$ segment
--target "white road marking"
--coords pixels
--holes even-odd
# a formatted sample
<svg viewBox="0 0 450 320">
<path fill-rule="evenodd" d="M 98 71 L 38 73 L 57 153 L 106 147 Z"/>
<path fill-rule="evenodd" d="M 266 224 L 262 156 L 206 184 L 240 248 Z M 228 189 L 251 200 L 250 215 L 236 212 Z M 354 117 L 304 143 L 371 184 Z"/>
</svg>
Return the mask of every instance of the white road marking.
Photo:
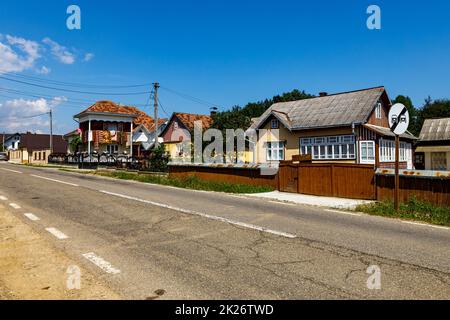
<svg viewBox="0 0 450 320">
<path fill-rule="evenodd" d="M 349 215 L 356 216 L 362 216 L 359 214 L 345 211 L 335 210 L 329 209 L 325 209 L 325 211 L 337 213 Z"/>
<path fill-rule="evenodd" d="M 79 185 L 63 181 L 50 178 L 36 175 L 32 174 L 29 175 L 37 178 L 38 178 L 47 180 L 60 183 L 76 187 L 79 187 Z"/>
<path fill-rule="evenodd" d="M 9 199 L 4 196 L 0 196 L 0 200 L 5 201 Z"/>
<path fill-rule="evenodd" d="M 0 168 L 1 170 L 17 173 L 22 174 L 22 172 L 15 170 L 4 168 Z"/>
<path fill-rule="evenodd" d="M 444 226 L 440 226 L 428 224 L 415 222 L 407 221 L 401 221 L 402 223 L 415 225 L 429 227 L 439 229 L 450 230 L 450 228 Z"/>
<path fill-rule="evenodd" d="M 69 237 L 62 232 L 55 228 L 51 227 L 52 228 L 46 228 L 45 230 L 47 231 L 59 239 L 63 240 L 68 238 Z"/>
<path fill-rule="evenodd" d="M 115 274 L 117 274 L 121 272 L 120 270 L 113 267 L 110 263 L 106 261 L 102 258 L 98 256 L 94 253 L 90 252 L 88 253 L 83 254 L 83 258 L 84 257 L 96 265 L 103 270 L 108 273 Z"/>
<path fill-rule="evenodd" d="M 269 229 L 262 227 L 250 224 L 229 219 L 191 210 L 172 206 L 161 203 L 156 202 L 142 199 L 126 195 L 110 192 L 103 190 L 99 190 L 100 192 L 111 195 L 127 199 L 149 204 L 173 210 L 188 214 L 195 215 L 203 217 L 210 219 L 219 221 L 234 225 L 259 231 L 269 233 L 280 236 L 290 238 L 297 238 L 297 236 L 293 234 L 275 230 Z"/>
<path fill-rule="evenodd" d="M 41 219 L 32 213 L 25 213 L 24 216 L 25 216 L 29 219 L 33 221 L 37 221 Z"/>
<path fill-rule="evenodd" d="M 22 207 L 18 205 L 19 204 L 13 203 L 8 204 L 13 208 L 15 209 L 19 209 Z"/>
</svg>

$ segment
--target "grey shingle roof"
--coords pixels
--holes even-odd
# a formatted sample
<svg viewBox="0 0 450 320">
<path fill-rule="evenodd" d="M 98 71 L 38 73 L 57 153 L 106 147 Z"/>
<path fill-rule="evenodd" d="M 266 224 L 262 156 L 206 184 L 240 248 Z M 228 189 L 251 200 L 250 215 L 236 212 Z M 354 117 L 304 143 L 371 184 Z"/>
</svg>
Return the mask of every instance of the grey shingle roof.
<svg viewBox="0 0 450 320">
<path fill-rule="evenodd" d="M 443 118 L 439 119 L 426 119 L 422 127 L 419 138 L 420 141 L 431 141 L 450 140 L 450 118 Z"/>
<path fill-rule="evenodd" d="M 286 126 L 290 129 L 294 130 L 324 127 L 345 126 L 350 125 L 355 122 L 366 122 L 368 117 L 373 110 L 377 102 L 385 91 L 384 86 L 356 91 L 336 94 L 295 101 L 278 103 L 274 104 L 267 110 L 263 114 L 258 121 L 253 124 L 251 128 L 257 128 L 263 124 L 270 115 L 274 115 Z"/>
<path fill-rule="evenodd" d="M 374 125 L 368 124 L 366 124 L 363 126 L 383 136 L 394 137 L 395 137 L 395 135 L 391 130 L 390 128 L 382 127 Z M 399 136 L 402 138 L 413 140 L 417 140 L 418 138 L 416 137 L 408 131 L 407 131 Z"/>
</svg>

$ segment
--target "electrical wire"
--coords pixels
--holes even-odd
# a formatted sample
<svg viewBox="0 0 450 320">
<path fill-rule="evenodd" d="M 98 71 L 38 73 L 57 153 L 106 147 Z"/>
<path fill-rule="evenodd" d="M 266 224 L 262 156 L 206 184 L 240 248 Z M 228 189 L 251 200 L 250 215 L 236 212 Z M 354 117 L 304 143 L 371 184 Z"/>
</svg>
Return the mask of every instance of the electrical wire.
<svg viewBox="0 0 450 320">
<path fill-rule="evenodd" d="M 13 82 L 19 83 L 36 87 L 42 88 L 59 91 L 66 92 L 85 94 L 102 95 L 118 95 L 122 96 L 129 95 L 137 95 L 148 94 L 151 92 L 147 91 L 140 92 L 124 93 L 113 93 L 99 92 L 85 91 L 66 89 L 61 88 L 57 88 L 49 86 L 36 84 L 25 81 L 18 80 L 9 78 L 4 76 L 0 76 L 0 79 L 2 79 Z"/>
<path fill-rule="evenodd" d="M 165 86 L 161 86 L 160 88 L 167 91 L 186 99 L 197 103 L 203 105 L 210 107 L 214 106 L 216 107 L 220 107 L 219 104 L 217 104 L 198 98 L 195 97 L 185 93 L 182 93 L 166 87 Z"/>
<path fill-rule="evenodd" d="M 122 85 L 102 85 L 84 84 L 69 82 L 60 81 L 42 78 L 43 77 L 37 77 L 29 75 L 26 75 L 9 72 L 8 76 L 32 81 L 37 82 L 50 84 L 62 86 L 66 86 L 82 88 L 112 88 L 110 89 L 127 88 L 147 87 L 151 86 L 151 83 L 140 84 Z"/>
</svg>

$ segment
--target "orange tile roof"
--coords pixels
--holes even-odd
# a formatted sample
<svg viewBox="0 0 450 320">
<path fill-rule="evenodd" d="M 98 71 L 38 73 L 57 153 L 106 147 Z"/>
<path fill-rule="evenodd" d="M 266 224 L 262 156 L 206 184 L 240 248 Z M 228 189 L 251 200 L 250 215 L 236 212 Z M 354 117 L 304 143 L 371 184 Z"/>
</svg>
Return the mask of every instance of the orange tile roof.
<svg viewBox="0 0 450 320">
<path fill-rule="evenodd" d="M 203 129 L 207 129 L 211 127 L 213 123 L 213 119 L 210 116 L 206 115 L 193 114 L 185 113 L 175 113 L 174 115 L 185 125 L 188 130 L 193 130 L 194 128 L 194 122 L 197 121 L 202 121 L 202 123 Z"/>
<path fill-rule="evenodd" d="M 143 124 L 151 133 L 154 129 L 154 119 L 146 114 L 146 113 L 135 107 L 131 106 L 125 106 L 117 104 L 111 101 L 104 100 L 102 101 L 98 101 L 94 104 L 85 110 L 80 113 L 81 114 L 87 112 L 114 113 L 118 114 L 133 115 L 137 115 L 137 117 L 133 119 L 133 124 L 137 126 Z M 161 125 L 168 120 L 163 118 L 158 121 L 159 125 Z"/>
</svg>

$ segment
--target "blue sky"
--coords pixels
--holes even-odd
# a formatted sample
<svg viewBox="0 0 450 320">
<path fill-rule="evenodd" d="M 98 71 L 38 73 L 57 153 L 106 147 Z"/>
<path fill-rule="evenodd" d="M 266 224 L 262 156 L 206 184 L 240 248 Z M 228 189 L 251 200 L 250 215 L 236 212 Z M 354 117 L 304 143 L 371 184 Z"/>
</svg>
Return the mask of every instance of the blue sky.
<svg viewBox="0 0 450 320">
<path fill-rule="evenodd" d="M 450 3 L 444 0 L 416 1 L 367 1 L 357 0 L 335 1 L 211 1 L 74 1 L 19 1 L 1 1 L 0 8 L 0 66 L 16 67 L 14 73 L 56 81 L 101 85 L 121 85 L 151 83 L 157 80 L 164 87 L 219 105 L 221 109 L 269 97 L 296 88 L 315 94 L 321 91 L 338 92 L 385 85 L 392 99 L 399 94 L 409 95 L 419 107 L 428 95 L 434 98 L 450 98 L 450 20 Z M 46 131 L 46 117 L 19 120 L 20 116 L 29 116 L 44 111 L 51 105 L 55 106 L 55 132 L 64 133 L 77 126 L 71 116 L 89 105 L 88 101 L 108 99 L 125 104 L 146 104 L 149 95 L 124 96 L 75 94 L 28 86 L 0 79 L 0 88 L 20 91 L 15 93 L 0 91 L 0 131 L 35 130 Z M 160 99 L 167 114 L 175 111 L 209 113 L 209 103 L 197 103 L 161 89 Z M 372 4 L 380 5 L 383 24 L 381 30 L 368 30 L 366 8 Z M 71 3 L 81 7 L 81 30 L 68 30 L 66 26 L 66 9 Z M 45 103 L 36 97 L 24 96 L 21 91 L 45 96 Z M 119 89 L 125 92 L 146 91 L 150 88 Z M 151 106 L 144 109 L 150 113 Z"/>
</svg>

